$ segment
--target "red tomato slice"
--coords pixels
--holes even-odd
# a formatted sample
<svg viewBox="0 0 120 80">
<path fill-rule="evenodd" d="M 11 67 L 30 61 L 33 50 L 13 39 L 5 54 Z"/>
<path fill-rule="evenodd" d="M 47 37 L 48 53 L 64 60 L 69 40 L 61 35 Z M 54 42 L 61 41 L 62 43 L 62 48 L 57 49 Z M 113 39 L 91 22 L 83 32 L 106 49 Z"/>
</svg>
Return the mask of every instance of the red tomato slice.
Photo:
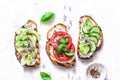
<svg viewBox="0 0 120 80">
<path fill-rule="evenodd" d="M 74 52 L 75 52 L 75 47 L 73 43 L 70 49 L 67 50 L 70 50 Z"/>
<path fill-rule="evenodd" d="M 69 56 L 65 55 L 65 53 L 64 52 L 59 55 L 55 49 L 54 48 L 53 53 L 54 55 L 57 60 L 61 62 L 65 62 L 71 60 L 73 56 Z M 72 43 L 72 46 L 68 49 L 70 50 L 74 52 L 75 52 L 75 47 Z"/>
<path fill-rule="evenodd" d="M 68 33 L 61 31 L 57 32 L 55 32 L 52 36 L 50 40 L 51 43 L 54 49 L 57 49 L 60 44 L 60 39 L 63 37 L 67 37 L 68 39 L 67 49 L 69 49 L 70 48 L 72 44 L 72 40 L 70 35 Z"/>
</svg>

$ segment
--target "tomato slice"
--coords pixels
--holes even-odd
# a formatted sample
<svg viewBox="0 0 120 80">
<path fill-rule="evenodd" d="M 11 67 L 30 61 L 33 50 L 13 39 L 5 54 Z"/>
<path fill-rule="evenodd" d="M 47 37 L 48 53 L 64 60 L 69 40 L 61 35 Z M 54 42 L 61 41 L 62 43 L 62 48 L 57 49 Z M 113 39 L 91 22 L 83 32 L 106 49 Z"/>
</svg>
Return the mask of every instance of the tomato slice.
<svg viewBox="0 0 120 80">
<path fill-rule="evenodd" d="M 72 50 L 70 51 L 75 52 L 75 47 L 73 43 L 70 49 L 67 50 Z"/>
<path fill-rule="evenodd" d="M 50 40 L 51 43 L 54 49 L 57 49 L 60 44 L 60 40 L 63 36 L 64 37 L 68 38 L 68 45 L 67 43 L 66 48 L 69 49 L 70 48 L 72 44 L 72 40 L 70 35 L 68 33 L 61 31 L 57 32 L 55 32 L 52 36 Z"/>
<path fill-rule="evenodd" d="M 65 62 L 71 60 L 73 56 L 69 56 L 65 55 L 65 53 L 64 52 L 60 54 L 59 55 L 55 49 L 54 48 L 53 53 L 54 55 L 57 60 L 61 62 Z M 72 46 L 68 49 L 70 50 L 74 52 L 75 52 L 75 47 L 72 43 Z"/>
</svg>

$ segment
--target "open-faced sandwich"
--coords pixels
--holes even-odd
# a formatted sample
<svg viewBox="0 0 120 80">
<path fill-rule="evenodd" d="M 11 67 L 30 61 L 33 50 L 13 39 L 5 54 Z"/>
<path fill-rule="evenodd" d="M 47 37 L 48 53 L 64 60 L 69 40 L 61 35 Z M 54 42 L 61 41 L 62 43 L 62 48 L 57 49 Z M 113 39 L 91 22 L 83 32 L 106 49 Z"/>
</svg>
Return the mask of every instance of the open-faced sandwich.
<svg viewBox="0 0 120 80">
<path fill-rule="evenodd" d="M 47 39 L 48 41 L 46 43 L 46 51 L 49 57 L 54 64 L 66 67 L 71 67 L 76 63 L 75 56 L 75 47 L 73 43 L 72 44 L 72 39 L 70 35 L 68 34 L 67 29 L 65 25 L 61 23 L 57 24 L 52 28 L 48 31 L 47 35 Z"/>
<path fill-rule="evenodd" d="M 93 56 L 97 50 L 98 51 L 101 47 L 103 42 L 103 34 L 101 29 L 95 21 L 96 20 L 93 20 L 91 16 L 85 15 L 86 16 L 82 16 L 80 19 L 79 24 L 79 34 L 78 43 L 78 47 L 77 52 L 79 57 L 83 59 L 87 59 Z"/>
<path fill-rule="evenodd" d="M 28 66 L 32 67 L 37 66 L 40 64 L 40 57 L 39 48 L 39 44 L 40 36 L 37 31 L 37 25 L 34 21 L 30 20 L 28 20 L 28 22 L 24 25 L 17 31 L 15 33 L 14 42 L 15 50 L 15 54 L 18 60 L 21 64 L 21 65 Z"/>
</svg>

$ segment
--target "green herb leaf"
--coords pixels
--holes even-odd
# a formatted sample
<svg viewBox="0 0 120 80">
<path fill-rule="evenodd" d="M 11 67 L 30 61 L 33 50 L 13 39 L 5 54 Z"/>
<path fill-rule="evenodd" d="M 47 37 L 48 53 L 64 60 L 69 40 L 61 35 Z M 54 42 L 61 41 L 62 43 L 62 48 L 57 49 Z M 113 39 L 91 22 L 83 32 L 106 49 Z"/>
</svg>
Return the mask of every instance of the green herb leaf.
<svg viewBox="0 0 120 80">
<path fill-rule="evenodd" d="M 70 50 L 66 51 L 65 50 L 65 54 L 68 56 L 73 56 L 75 52 L 69 51 Z"/>
<path fill-rule="evenodd" d="M 64 51 L 65 48 L 66 50 L 66 45 L 64 44 L 60 44 L 60 46 L 58 46 L 57 51 L 58 55 L 59 54 L 63 51 Z"/>
<path fill-rule="evenodd" d="M 40 21 L 42 22 L 46 22 L 53 19 L 55 15 L 53 12 L 47 12 L 42 16 Z"/>
<path fill-rule="evenodd" d="M 49 74 L 45 72 L 40 72 L 40 73 L 42 80 L 52 80 L 51 76 Z"/>
<path fill-rule="evenodd" d="M 64 44 L 67 44 L 68 42 L 68 38 L 64 37 L 62 38 L 61 38 L 60 42 Z"/>
</svg>

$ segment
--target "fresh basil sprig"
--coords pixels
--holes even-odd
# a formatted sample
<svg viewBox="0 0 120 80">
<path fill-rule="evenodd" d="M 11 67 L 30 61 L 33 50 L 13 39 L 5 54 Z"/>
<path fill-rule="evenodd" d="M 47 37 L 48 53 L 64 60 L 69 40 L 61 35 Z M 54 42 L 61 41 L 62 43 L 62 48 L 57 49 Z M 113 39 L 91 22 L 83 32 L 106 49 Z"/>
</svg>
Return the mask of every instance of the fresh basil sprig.
<svg viewBox="0 0 120 80">
<path fill-rule="evenodd" d="M 65 48 L 66 50 L 66 45 L 64 44 L 60 44 L 57 49 L 57 53 L 59 54 L 64 51 Z"/>
<path fill-rule="evenodd" d="M 60 42 L 62 43 L 58 46 L 57 51 L 58 55 L 59 54 L 63 52 L 66 52 L 64 53 L 68 56 L 70 56 L 74 55 L 74 52 L 70 50 L 68 50 L 67 51 L 66 46 L 68 42 L 68 38 L 64 37 L 62 38 L 61 38 Z"/>
<path fill-rule="evenodd" d="M 61 44 L 59 45 L 57 49 L 57 53 L 59 54 L 65 50 L 66 49 L 66 45 L 68 42 L 68 38 L 64 37 L 60 39 Z"/>
<path fill-rule="evenodd" d="M 42 80 L 52 80 L 51 76 L 49 74 L 45 72 L 40 72 L 40 73 Z"/>
<path fill-rule="evenodd" d="M 64 37 L 62 38 L 61 38 L 60 42 L 63 44 L 67 44 L 68 42 L 68 38 Z"/>
<path fill-rule="evenodd" d="M 65 55 L 70 56 L 74 55 L 74 52 L 70 50 L 68 50 L 66 49 L 66 45 L 64 44 L 60 44 L 60 46 L 58 46 L 57 51 L 58 54 L 62 53 L 60 52 L 65 52 Z"/>
<path fill-rule="evenodd" d="M 46 22 L 53 19 L 55 15 L 53 12 L 45 12 L 47 13 L 43 14 L 40 20 L 40 22 Z"/>
</svg>

